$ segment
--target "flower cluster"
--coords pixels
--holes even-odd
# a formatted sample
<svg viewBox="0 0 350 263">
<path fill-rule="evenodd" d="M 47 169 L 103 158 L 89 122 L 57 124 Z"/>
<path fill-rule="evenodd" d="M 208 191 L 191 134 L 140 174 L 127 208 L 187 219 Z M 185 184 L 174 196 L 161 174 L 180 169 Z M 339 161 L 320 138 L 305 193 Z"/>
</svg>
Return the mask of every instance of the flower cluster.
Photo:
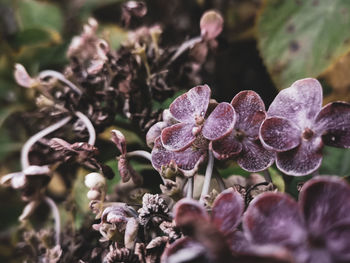
<svg viewBox="0 0 350 263">
<path fill-rule="evenodd" d="M 174 217 L 176 225 L 181 228 L 186 237 L 179 239 L 166 249 L 163 256 L 164 262 L 296 262 L 300 263 L 327 262 L 348 262 L 350 258 L 350 240 L 349 235 L 350 219 L 350 186 L 344 181 L 336 177 L 322 176 L 310 180 L 303 186 L 298 203 L 287 194 L 270 192 L 262 193 L 254 199 L 245 212 L 242 197 L 235 190 L 227 189 L 216 198 L 209 216 L 202 205 L 196 201 L 189 199 L 183 199 L 177 203 L 174 209 Z"/>
<path fill-rule="evenodd" d="M 148 133 L 148 144 L 153 145 L 152 156 L 152 164 L 159 172 L 164 167 L 176 165 L 187 177 L 193 175 L 210 150 L 218 160 L 234 159 L 242 169 L 252 172 L 261 171 L 272 165 L 275 160 L 278 168 L 288 175 L 305 175 L 313 172 L 321 165 L 323 144 L 338 147 L 350 148 L 350 104 L 343 102 L 330 103 L 321 109 L 322 99 L 322 89 L 318 81 L 314 79 L 304 79 L 296 82 L 290 87 L 280 92 L 266 112 L 264 104 L 259 95 L 252 91 L 242 91 L 235 96 L 230 103 L 210 103 L 210 88 L 206 85 L 196 87 L 174 100 L 168 110 L 172 118 L 171 122 L 165 120 L 154 125 Z"/>
</svg>

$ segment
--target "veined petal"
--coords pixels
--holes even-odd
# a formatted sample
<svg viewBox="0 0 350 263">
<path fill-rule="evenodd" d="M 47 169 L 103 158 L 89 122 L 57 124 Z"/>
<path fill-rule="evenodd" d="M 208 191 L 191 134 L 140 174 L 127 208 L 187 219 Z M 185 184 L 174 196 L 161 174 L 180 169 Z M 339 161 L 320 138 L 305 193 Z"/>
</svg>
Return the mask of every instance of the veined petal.
<svg viewBox="0 0 350 263">
<path fill-rule="evenodd" d="M 148 131 L 146 135 L 146 141 L 147 145 L 151 148 L 153 148 L 155 139 L 159 137 L 160 136 L 163 129 L 169 126 L 166 122 L 162 121 L 164 122 L 158 122 L 153 125 Z"/>
<path fill-rule="evenodd" d="M 245 91 L 241 91 L 232 99 L 231 104 L 234 108 L 236 112 L 237 118 L 235 128 L 245 132 L 244 133 L 251 137 L 258 138 L 259 130 L 261 124 L 266 117 L 265 105 L 260 97 L 256 92 L 249 90 Z"/>
<path fill-rule="evenodd" d="M 350 221 L 350 186 L 343 180 L 335 176 L 323 176 L 321 177 L 317 177 L 308 181 L 302 188 L 299 198 L 300 205 L 305 219 L 306 224 L 311 233 L 316 233 L 321 234 L 326 232 L 329 228 L 338 223 L 345 220 Z"/>
<path fill-rule="evenodd" d="M 346 148 L 350 148 L 350 104 L 343 102 L 334 102 L 328 104 L 322 108 L 318 115 L 316 119 L 316 130 L 322 137 L 324 144 L 331 146 Z"/>
<path fill-rule="evenodd" d="M 318 169 L 321 164 L 322 160 L 322 153 L 323 145 L 322 141 L 320 137 L 315 137 L 308 141 L 302 140 L 301 144 L 297 147 L 291 150 L 284 152 L 277 153 L 276 164 L 279 170 L 289 175 L 300 176 L 311 174 L 313 172 Z"/>
<path fill-rule="evenodd" d="M 161 258 L 161 262 L 166 263 L 182 263 L 207 262 L 211 262 L 207 254 L 208 252 L 204 246 L 200 243 L 192 239 L 187 237 L 183 237 L 170 244 L 170 246 L 166 247 L 163 253 Z"/>
<path fill-rule="evenodd" d="M 250 204 L 243 217 L 243 227 L 248 237 L 254 244 L 263 245 L 273 244 L 274 245 L 280 245 L 292 248 L 296 248 L 302 244 L 306 239 L 306 231 L 301 217 L 299 213 L 298 205 L 292 198 L 285 194 L 269 192 L 265 192 L 254 199 Z"/>
<path fill-rule="evenodd" d="M 215 200 L 212 208 L 212 212 L 211 216 L 213 224 L 225 235 L 230 235 L 236 231 L 236 228 L 240 222 L 244 209 L 244 201 L 241 195 L 237 191 L 232 188 L 229 188 L 222 192 Z"/>
<path fill-rule="evenodd" d="M 278 117 L 272 117 L 266 119 L 262 124 L 260 128 L 260 137 L 261 141 L 266 148 L 271 149 L 277 151 L 287 151 L 292 149 L 296 147 L 300 144 L 301 140 L 301 135 L 302 135 L 300 130 L 297 126 L 287 119 Z"/>
<path fill-rule="evenodd" d="M 191 89 L 189 91 L 175 99 L 170 105 L 169 109 L 174 118 L 181 122 L 195 123 L 196 117 L 204 117 L 207 110 L 211 94 L 210 88 L 206 85 L 201 85 L 203 86 L 198 86 Z"/>
<path fill-rule="evenodd" d="M 161 134 L 161 138 L 163 146 L 168 150 L 173 151 L 180 151 L 185 149 L 191 145 L 196 138 L 194 134 L 193 130 L 196 126 L 193 124 L 183 123 L 179 123 L 174 125 L 173 125 L 162 130 Z"/>
<path fill-rule="evenodd" d="M 331 253 L 334 261 L 337 262 L 350 262 L 350 221 L 349 221 L 337 225 L 333 227 L 328 231 L 327 232 L 325 237 L 326 239 L 326 244 L 327 248 Z"/>
<path fill-rule="evenodd" d="M 320 84 L 316 79 L 310 78 L 306 78 L 297 81 L 293 83 L 290 87 L 279 92 L 270 106 L 267 113 L 269 117 L 272 116 L 282 117 L 287 119 L 296 124 L 302 129 L 309 127 L 314 123 L 314 119 L 321 109 L 322 105 L 322 88 Z"/>
<path fill-rule="evenodd" d="M 242 148 L 242 144 L 235 137 L 234 132 L 231 132 L 229 135 L 219 140 L 213 141 L 210 143 L 210 147 L 213 152 L 215 158 L 220 159 L 218 160 L 227 159 L 238 154 L 241 152 Z"/>
<path fill-rule="evenodd" d="M 172 160 L 173 160 L 181 171 L 185 174 L 190 174 L 194 172 L 198 169 L 199 164 L 203 162 L 206 156 L 206 151 L 194 147 L 190 147 L 182 151 L 176 152 L 169 151 L 164 148 L 159 137 L 155 142 L 154 147 L 151 154 L 152 156 L 152 165 L 156 170 L 161 171 L 161 167 L 169 165 Z"/>
<path fill-rule="evenodd" d="M 276 155 L 275 152 L 265 149 L 261 144 L 259 140 L 254 141 L 248 140 L 250 139 L 245 139 L 242 143 L 242 150 L 238 157 L 237 162 L 240 167 L 245 170 L 251 172 L 256 172 L 264 170 L 273 164 Z"/>
<path fill-rule="evenodd" d="M 181 227 L 185 224 L 192 222 L 197 222 L 195 221 L 202 220 L 209 221 L 209 216 L 204 207 L 204 206 L 197 201 L 193 199 L 189 198 L 184 198 L 177 202 L 174 208 L 174 220 L 176 225 Z"/>
<path fill-rule="evenodd" d="M 209 140 L 217 140 L 223 137 L 232 131 L 235 124 L 236 118 L 235 110 L 233 108 L 229 103 L 223 102 L 218 105 L 209 116 L 205 122 L 202 131 L 204 137 Z"/>
</svg>

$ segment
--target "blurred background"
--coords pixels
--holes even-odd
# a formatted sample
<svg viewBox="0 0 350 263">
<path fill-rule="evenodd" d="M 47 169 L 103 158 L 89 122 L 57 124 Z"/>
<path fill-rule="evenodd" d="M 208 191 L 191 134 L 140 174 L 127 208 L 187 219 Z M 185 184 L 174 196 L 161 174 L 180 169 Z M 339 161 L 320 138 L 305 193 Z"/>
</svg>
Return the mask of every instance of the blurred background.
<svg viewBox="0 0 350 263">
<path fill-rule="evenodd" d="M 112 49 L 117 50 L 126 39 L 128 30 L 132 30 L 142 26 L 160 25 L 163 30 L 160 41 L 163 47 L 179 46 L 183 41 L 200 35 L 199 21 L 203 13 L 210 8 L 220 12 L 224 19 L 224 30 L 217 39 L 217 46 L 214 52 L 209 55 L 200 72 L 202 83 L 206 83 L 213 89 L 213 97 L 219 101 L 230 101 L 238 91 L 249 89 L 258 92 L 263 99 L 267 107 L 280 90 L 289 86 L 296 80 L 307 77 L 314 77 L 320 80 L 324 89 L 324 103 L 339 100 L 350 101 L 350 1 L 336 0 L 311 0 L 307 1 L 297 0 L 284 1 L 274 0 L 267 1 L 259 0 L 151 0 L 145 1 L 148 12 L 144 17 L 133 20 L 128 29 L 123 26 L 121 6 L 124 0 L 0 0 L 0 175 L 19 170 L 19 153 L 22 145 L 35 131 L 23 117 L 25 113 L 34 111 L 36 107 L 32 92 L 17 85 L 13 78 L 14 63 L 22 63 L 32 77 L 43 69 L 53 69 L 62 72 L 68 61 L 66 54 L 69 45 L 73 37 L 80 34 L 84 25 L 91 16 L 100 23 L 98 35 L 108 41 Z M 15 230 L 18 225 L 18 218 L 24 206 L 18 193 L 11 189 L 0 188 L 0 262 L 8 262 L 13 254 L 18 237 Z M 326 148 L 324 161 L 319 173 L 350 176 L 350 150 Z M 67 187 L 61 178 L 57 177 L 49 190 L 59 201 L 64 195 Z M 143 135 L 129 130 L 126 135 L 131 148 L 145 147 Z M 105 150 L 102 157 L 116 171 L 115 150 Z M 290 178 L 290 187 L 295 187 L 300 179 Z M 161 108 L 166 108 L 172 100 L 156 104 Z M 187 90 L 192 87 L 184 85 L 180 90 Z M 240 172 L 236 170 L 225 173 Z M 81 206 L 86 206 L 86 201 Z"/>
</svg>

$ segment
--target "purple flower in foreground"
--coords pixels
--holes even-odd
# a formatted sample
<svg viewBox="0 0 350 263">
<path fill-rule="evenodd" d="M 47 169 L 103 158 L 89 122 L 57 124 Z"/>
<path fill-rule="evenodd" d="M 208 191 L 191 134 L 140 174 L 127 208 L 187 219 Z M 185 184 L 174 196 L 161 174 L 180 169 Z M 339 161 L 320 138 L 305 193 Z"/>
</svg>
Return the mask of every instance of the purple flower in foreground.
<svg viewBox="0 0 350 263">
<path fill-rule="evenodd" d="M 243 220 L 243 227 L 248 239 L 253 243 L 257 245 L 280 245 L 291 250 L 294 254 L 296 262 L 306 263 L 327 262 L 331 263 L 350 262 L 350 187 L 346 182 L 337 177 L 316 177 L 305 184 L 302 189 L 300 194 L 298 203 L 285 194 L 279 193 L 263 193 L 252 201 L 245 214 Z"/>
<path fill-rule="evenodd" d="M 208 214 L 203 205 L 192 199 L 183 199 L 177 203 L 174 209 L 174 219 L 175 223 L 181 230 L 187 236 L 176 241 L 167 248 L 163 253 L 162 262 L 238 262 L 242 263 L 255 262 L 289 262 L 283 253 L 276 254 L 275 251 L 264 251 L 265 255 L 260 255 L 243 252 L 239 249 L 249 245 L 245 238 L 237 228 L 241 220 L 241 217 L 244 210 L 244 202 L 242 196 L 236 191 L 231 188 L 224 191 L 217 197 L 213 205 L 211 215 Z"/>
<path fill-rule="evenodd" d="M 206 140 L 216 140 L 221 138 L 232 131 L 235 122 L 236 116 L 234 109 L 230 104 L 225 102 L 218 104 L 208 117 L 206 117 L 210 99 L 211 91 L 207 84 L 190 89 L 189 91 L 175 99 L 170 106 L 169 110 L 172 115 L 179 123 L 175 124 L 163 129 L 161 133 L 161 140 L 164 148 L 170 151 L 180 151 L 185 149 L 192 145 L 195 140 L 202 135 Z"/>
<path fill-rule="evenodd" d="M 240 167 L 248 171 L 253 172 L 264 170 L 274 162 L 275 157 L 275 153 L 264 148 L 259 139 L 259 130 L 261 123 L 265 120 L 266 116 L 265 106 L 259 95 L 253 91 L 242 91 L 235 96 L 231 102 L 231 104 L 235 110 L 237 119 L 234 125 L 234 129 L 225 137 L 211 142 L 211 147 L 213 151 L 214 155 L 217 159 L 226 159 L 231 157 L 236 158 Z"/>
<path fill-rule="evenodd" d="M 298 176 L 309 174 L 316 170 L 321 165 L 323 144 L 337 147 L 350 148 L 350 104 L 343 102 L 336 102 L 330 103 L 322 108 L 322 88 L 319 82 L 315 79 L 308 78 L 297 81 L 290 87 L 281 91 L 276 97 L 270 106 L 267 113 L 268 117 L 261 126 L 260 131 L 260 138 L 265 147 L 277 151 L 276 166 L 286 174 Z"/>
</svg>

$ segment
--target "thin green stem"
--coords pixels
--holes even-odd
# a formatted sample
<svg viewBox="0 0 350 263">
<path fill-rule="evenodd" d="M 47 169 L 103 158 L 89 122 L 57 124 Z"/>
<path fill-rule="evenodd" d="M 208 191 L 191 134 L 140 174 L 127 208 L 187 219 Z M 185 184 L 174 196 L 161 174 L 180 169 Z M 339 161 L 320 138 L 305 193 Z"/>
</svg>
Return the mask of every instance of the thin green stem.
<svg viewBox="0 0 350 263">
<path fill-rule="evenodd" d="M 93 125 L 87 116 L 80 112 L 75 112 L 75 115 L 83 122 L 89 133 L 89 138 L 88 142 L 90 145 L 94 145 L 96 140 L 96 132 L 93 126 Z"/>
<path fill-rule="evenodd" d="M 214 163 L 214 157 L 212 151 L 209 150 L 208 153 L 208 161 L 205 174 L 205 178 L 204 181 L 200 198 L 200 202 L 203 203 L 204 203 L 204 197 L 208 194 L 213 171 Z"/>
<path fill-rule="evenodd" d="M 49 134 L 60 128 L 66 124 L 70 121 L 72 117 L 70 116 L 67 117 L 48 127 L 42 130 L 36 134 L 29 138 L 23 146 L 21 152 L 21 161 L 22 171 L 30 166 L 29 159 L 29 152 L 31 148 L 36 142 L 44 137 Z"/>
<path fill-rule="evenodd" d="M 150 161 L 151 162 L 152 162 L 151 153 L 148 152 L 143 150 L 137 150 L 135 151 L 129 152 L 125 155 L 128 157 L 141 157 Z"/>
<path fill-rule="evenodd" d="M 51 198 L 46 196 L 44 199 L 49 206 L 52 212 L 53 217 L 55 222 L 55 239 L 56 245 L 60 245 L 60 239 L 61 225 L 60 216 L 58 208 L 56 204 Z"/>
<path fill-rule="evenodd" d="M 51 77 L 55 78 L 59 80 L 65 84 L 75 92 L 79 95 L 82 95 L 82 91 L 74 84 L 65 77 L 62 73 L 52 70 L 44 70 L 39 73 L 39 78 L 43 79 L 47 77 Z"/>
<path fill-rule="evenodd" d="M 188 178 L 187 186 L 187 190 L 186 197 L 191 198 L 193 198 L 193 191 L 194 177 L 189 177 L 191 178 Z"/>
</svg>

